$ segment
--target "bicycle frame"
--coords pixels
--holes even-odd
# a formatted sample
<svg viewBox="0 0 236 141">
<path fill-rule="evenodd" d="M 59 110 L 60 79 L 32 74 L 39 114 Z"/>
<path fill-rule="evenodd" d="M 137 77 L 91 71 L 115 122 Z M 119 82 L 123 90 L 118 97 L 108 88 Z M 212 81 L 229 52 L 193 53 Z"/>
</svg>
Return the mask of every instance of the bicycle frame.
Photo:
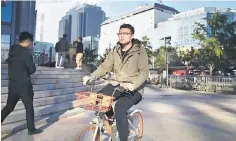
<svg viewBox="0 0 236 141">
<path fill-rule="evenodd" d="M 131 110 L 127 111 L 127 114 L 128 122 L 131 127 L 134 132 L 135 130 L 135 134 L 131 136 L 129 134 L 129 138 L 132 137 L 137 136 L 138 138 L 138 129 L 135 127 L 131 117 L 132 117 L 133 114 L 137 112 L 140 112 L 141 114 L 142 111 L 138 109 L 133 109 L 135 110 Z M 93 141 L 95 141 L 97 134 L 99 134 L 100 139 L 101 137 L 101 129 L 104 125 L 103 122 L 105 114 L 104 116 L 103 114 L 103 117 L 98 116 L 95 118 L 99 118 L 98 121 L 98 123 L 92 123 L 93 126 L 94 124 L 95 128 L 96 126 L 94 134 L 93 135 Z M 114 95 L 117 90 L 120 91 L 120 88 L 118 87 L 116 87 L 113 92 L 112 96 L 114 96 Z M 94 87 L 95 82 L 93 80 L 91 90 L 92 92 Z M 117 130 L 116 135 L 117 135 L 116 138 L 117 140 L 119 137 L 118 131 Z M 110 135 L 109 140 L 110 141 L 111 141 L 111 137 L 112 138 Z M 99 112 L 98 115 L 100 115 L 99 113 L 101 112 Z M 127 94 L 129 94 L 128 92 Z"/>
<path fill-rule="evenodd" d="M 128 112 L 128 117 L 127 115 L 128 119 L 128 122 L 131 127 L 135 132 L 135 136 L 139 136 L 137 135 L 139 134 L 137 128 L 135 127 L 133 122 L 131 118 L 133 114 L 138 112 L 141 113 L 142 113 L 142 111 L 138 109 L 133 109 L 135 110 L 132 110 Z"/>
<path fill-rule="evenodd" d="M 93 137 L 93 141 L 95 141 L 96 135 L 98 134 L 98 130 L 100 130 L 99 133 L 100 134 L 99 137 L 101 137 L 101 126 L 100 128 L 101 124 L 100 126 L 101 122 L 101 120 L 100 118 L 98 125 L 97 123 L 96 127 Z"/>
<path fill-rule="evenodd" d="M 135 110 L 131 110 L 126 113 L 128 113 L 127 118 L 128 118 L 128 122 L 131 128 L 131 129 L 135 132 L 130 135 L 129 134 L 129 138 L 136 137 L 134 136 L 138 137 L 139 132 L 137 128 L 135 126 L 133 122 L 132 118 L 131 118 L 134 113 L 139 112 L 141 113 L 142 111 L 138 109 L 133 109 Z M 95 126 L 95 128 L 96 126 L 95 131 L 93 135 L 93 140 L 91 141 L 95 141 L 97 134 L 98 136 L 98 133 L 100 138 L 102 134 L 101 130 L 104 125 L 103 122 L 103 117 L 98 116 L 95 118 L 99 118 L 98 121 L 98 123 L 92 123 L 91 125 Z M 118 139 L 119 137 L 118 131 L 114 134 L 116 134 L 116 137 L 114 138 Z M 110 134 L 109 141 L 111 141 L 112 138 Z"/>
</svg>

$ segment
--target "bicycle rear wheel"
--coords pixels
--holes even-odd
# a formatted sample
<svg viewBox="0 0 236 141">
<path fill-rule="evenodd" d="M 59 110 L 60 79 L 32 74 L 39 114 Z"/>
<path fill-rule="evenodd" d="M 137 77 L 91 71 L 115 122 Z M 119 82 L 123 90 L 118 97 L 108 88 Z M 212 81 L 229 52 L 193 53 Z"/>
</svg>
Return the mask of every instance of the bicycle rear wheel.
<svg viewBox="0 0 236 141">
<path fill-rule="evenodd" d="M 80 132 L 79 137 L 78 135 L 75 139 L 75 141 L 93 141 L 94 134 L 96 137 L 95 136 L 95 141 L 101 141 L 100 134 L 100 130 L 97 131 L 96 136 L 95 134 L 96 127 L 97 126 L 91 125 L 82 130 L 82 132 Z"/>
<path fill-rule="evenodd" d="M 142 113 L 137 112 L 135 113 L 131 116 L 131 118 L 132 122 L 136 129 L 138 129 L 138 141 L 141 141 L 143 134 L 143 118 L 141 114 Z M 130 130 L 130 133 L 128 134 L 133 134 L 131 132 L 131 128 Z"/>
</svg>

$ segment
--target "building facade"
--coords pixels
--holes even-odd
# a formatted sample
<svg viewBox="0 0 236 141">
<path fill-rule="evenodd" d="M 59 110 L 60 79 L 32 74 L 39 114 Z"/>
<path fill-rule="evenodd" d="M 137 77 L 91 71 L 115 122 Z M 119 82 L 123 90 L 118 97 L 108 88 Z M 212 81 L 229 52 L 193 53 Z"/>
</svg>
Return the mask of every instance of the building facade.
<svg viewBox="0 0 236 141">
<path fill-rule="evenodd" d="M 179 13 L 178 11 L 173 8 L 161 4 L 155 3 L 155 4 L 151 6 L 147 6 L 139 7 L 133 11 L 124 15 L 122 15 L 118 17 L 109 19 L 102 23 L 101 28 L 100 40 L 99 45 L 99 54 L 103 54 L 103 53 L 107 47 L 108 48 L 110 45 L 113 46 L 117 43 L 118 39 L 117 33 L 119 32 L 119 28 L 123 23 L 124 25 L 124 23 L 133 25 L 135 29 L 134 39 L 135 38 L 141 39 L 144 35 L 150 38 L 151 41 L 153 31 L 157 26 L 158 23 L 166 21 L 168 18 L 172 17 L 173 14 Z M 151 42 L 151 46 L 155 46 L 156 45 Z"/>
<path fill-rule="evenodd" d="M 71 40 L 71 35 L 70 37 L 71 33 L 71 29 L 72 17 L 71 15 L 67 15 L 63 17 L 59 22 L 59 38 L 62 38 L 63 36 L 63 34 L 67 34 L 68 36 L 67 38 L 70 42 Z"/>
<path fill-rule="evenodd" d="M 54 44 L 46 42 L 35 41 L 34 52 L 33 58 L 35 63 L 36 64 L 40 65 L 46 63 L 50 61 L 51 58 L 51 62 L 54 62 L 55 60 L 55 48 Z"/>
<path fill-rule="evenodd" d="M 105 21 L 106 16 L 104 11 L 99 7 L 95 5 L 83 4 L 78 4 L 68 11 L 66 15 L 60 20 L 59 25 L 59 38 L 61 38 L 63 34 L 67 34 L 68 36 L 68 38 L 71 43 L 76 40 L 79 38 L 77 37 L 85 37 L 89 36 L 98 37 L 96 36 L 100 35 L 100 26 L 103 21 Z"/>
<path fill-rule="evenodd" d="M 18 42 L 19 34 L 23 31 L 27 31 L 34 35 L 35 38 L 36 26 L 36 21 L 37 11 L 35 10 L 35 6 L 36 2 L 34 1 L 1 1 L 1 62 L 4 63 L 8 56 L 8 54 L 10 46 Z"/>
<path fill-rule="evenodd" d="M 161 39 L 165 37 L 171 37 L 171 46 L 177 47 L 192 48 L 190 47 L 198 48 L 200 47 L 199 42 L 199 41 L 193 39 L 192 34 L 196 26 L 195 22 L 197 22 L 203 24 L 210 30 L 206 19 L 211 17 L 213 13 L 219 12 L 223 14 L 226 14 L 228 18 L 228 22 L 236 21 L 236 10 L 224 9 L 219 9 L 212 7 L 202 7 L 204 8 L 200 8 L 192 10 L 191 10 L 174 15 L 166 21 L 158 24 L 156 29 L 154 30 L 153 35 L 154 36 L 155 36 L 154 40 L 152 42 L 157 45 L 157 47 L 163 46 L 164 45 L 164 41 L 159 39 Z"/>
<path fill-rule="evenodd" d="M 95 49 L 95 52 L 93 52 L 97 55 L 98 55 L 98 51 L 99 39 L 98 37 L 88 36 L 89 37 L 84 37 L 82 43 L 83 41 L 83 45 L 84 49 L 87 48 L 91 49 L 89 50 Z"/>
</svg>

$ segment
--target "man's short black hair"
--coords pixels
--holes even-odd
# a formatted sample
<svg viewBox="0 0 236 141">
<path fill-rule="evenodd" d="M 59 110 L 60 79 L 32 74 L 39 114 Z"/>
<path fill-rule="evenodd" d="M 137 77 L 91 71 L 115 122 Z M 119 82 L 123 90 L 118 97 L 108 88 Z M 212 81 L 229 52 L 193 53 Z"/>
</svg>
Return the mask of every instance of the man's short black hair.
<svg viewBox="0 0 236 141">
<path fill-rule="evenodd" d="M 31 33 L 27 32 L 21 32 L 19 36 L 19 41 L 20 43 L 27 40 L 33 41 L 33 35 Z"/>
<path fill-rule="evenodd" d="M 124 24 L 120 26 L 120 30 L 122 28 L 126 28 L 130 29 L 131 33 L 134 34 L 135 32 L 134 27 L 132 25 L 128 24 Z"/>
<path fill-rule="evenodd" d="M 82 41 L 83 40 L 82 37 L 80 37 L 78 38 Z"/>
</svg>

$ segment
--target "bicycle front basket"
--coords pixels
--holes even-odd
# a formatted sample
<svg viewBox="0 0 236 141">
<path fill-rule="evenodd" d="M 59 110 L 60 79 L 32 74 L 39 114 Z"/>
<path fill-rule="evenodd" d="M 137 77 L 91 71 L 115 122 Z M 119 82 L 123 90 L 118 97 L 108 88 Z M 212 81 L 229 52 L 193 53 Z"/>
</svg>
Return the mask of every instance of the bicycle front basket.
<svg viewBox="0 0 236 141">
<path fill-rule="evenodd" d="M 78 92 L 76 93 L 77 101 L 76 103 L 78 107 L 88 110 L 103 112 L 104 112 L 108 111 L 111 107 L 113 101 L 113 97 L 104 95 L 103 94 L 99 94 L 90 92 Z"/>
</svg>

